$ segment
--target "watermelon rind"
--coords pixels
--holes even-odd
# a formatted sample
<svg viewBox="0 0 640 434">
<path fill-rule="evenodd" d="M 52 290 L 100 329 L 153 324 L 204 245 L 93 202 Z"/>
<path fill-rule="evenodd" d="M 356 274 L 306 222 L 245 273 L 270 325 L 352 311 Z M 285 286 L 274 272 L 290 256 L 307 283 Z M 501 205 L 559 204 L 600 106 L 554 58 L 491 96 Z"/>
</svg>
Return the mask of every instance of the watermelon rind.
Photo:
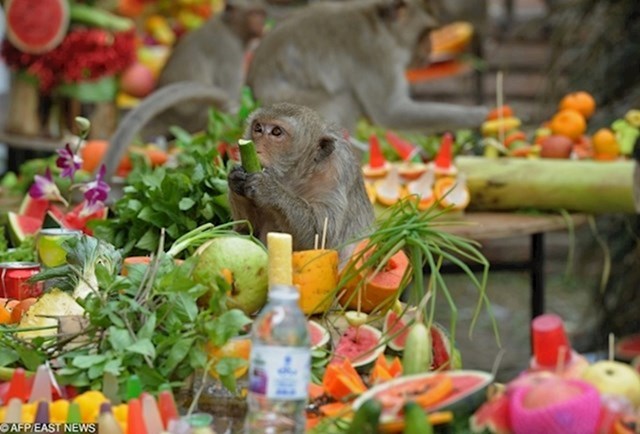
<svg viewBox="0 0 640 434">
<path fill-rule="evenodd" d="M 14 212 L 8 212 L 8 222 L 9 236 L 13 246 L 17 247 L 24 241 L 27 236 L 35 236 L 42 226 L 42 222 L 35 218 L 27 216 L 22 216 Z"/>
<path fill-rule="evenodd" d="M 383 335 L 389 339 L 387 343 L 388 348 L 394 352 L 399 353 L 404 350 L 404 342 L 409 331 L 411 325 L 414 321 L 417 309 L 412 307 L 399 314 L 393 310 L 389 310 L 385 316 L 383 328 Z M 400 328 L 393 331 L 391 330 L 396 327 L 396 323 Z M 402 327 L 404 330 L 400 331 Z"/>
<path fill-rule="evenodd" d="M 493 375 L 488 372 L 477 370 L 451 370 L 453 371 L 439 372 L 435 371 L 396 378 L 375 386 L 359 396 L 352 404 L 353 411 L 357 411 L 361 405 L 381 392 L 394 387 L 402 386 L 413 381 L 419 381 L 432 376 L 439 375 L 446 375 L 451 377 L 454 382 L 454 392 L 446 398 L 436 404 L 425 409 L 427 412 L 438 411 L 449 411 L 453 412 L 455 417 L 467 416 L 474 412 L 482 403 L 486 401 L 486 389 L 494 380 Z M 462 380 L 464 376 L 469 377 L 475 377 L 477 383 L 472 386 L 465 388 L 456 383 Z M 398 415 L 383 413 L 379 422 L 384 423 L 394 422 L 398 420 Z M 397 408 L 402 408 L 401 402 Z"/>
<path fill-rule="evenodd" d="M 64 0 L 7 0 L 5 6 L 5 14 L 7 26 L 6 31 L 6 36 L 10 43 L 22 52 L 30 54 L 41 54 L 51 51 L 63 41 L 67 33 L 70 15 L 68 2 Z M 41 40 L 36 41 L 39 36 Z"/>
<path fill-rule="evenodd" d="M 372 334 L 375 338 L 375 345 L 370 348 L 362 348 L 362 350 L 357 357 L 349 359 L 353 367 L 360 370 L 365 369 L 373 365 L 380 354 L 384 352 L 386 348 L 386 344 L 381 344 L 382 338 L 382 332 L 374 327 L 367 325 L 362 325 L 358 327 L 358 335 L 363 336 L 360 334 L 367 333 Z M 348 339 L 347 335 L 355 332 L 356 327 L 350 326 L 343 332 L 338 341 L 334 346 L 333 353 L 333 357 L 332 361 L 339 362 L 346 358 L 344 354 L 338 353 L 343 339 Z M 352 348 L 357 344 L 352 341 L 348 347 L 348 348 Z"/>
<path fill-rule="evenodd" d="M 309 334 L 311 343 L 311 350 L 323 348 L 329 343 L 330 339 L 330 334 L 326 328 L 325 328 L 317 322 L 309 319 L 307 323 L 310 330 Z M 313 333 L 311 331 L 312 329 L 315 330 L 320 339 L 314 339 Z"/>
</svg>

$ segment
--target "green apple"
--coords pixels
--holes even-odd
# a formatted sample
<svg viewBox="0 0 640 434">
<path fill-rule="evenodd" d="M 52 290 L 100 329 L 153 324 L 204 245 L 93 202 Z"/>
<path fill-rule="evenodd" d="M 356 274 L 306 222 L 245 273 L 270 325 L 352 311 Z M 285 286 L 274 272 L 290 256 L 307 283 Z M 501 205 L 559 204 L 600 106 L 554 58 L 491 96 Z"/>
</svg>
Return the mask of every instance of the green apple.
<svg viewBox="0 0 640 434">
<path fill-rule="evenodd" d="M 583 379 L 596 387 L 602 394 L 617 395 L 625 397 L 636 407 L 640 405 L 640 375 L 628 364 L 614 361 L 604 360 L 595 363 L 586 368 L 583 374 Z"/>
<path fill-rule="evenodd" d="M 194 280 L 211 288 L 211 291 L 218 291 L 216 277 L 221 275 L 228 279 L 231 286 L 231 292 L 227 304 L 231 308 L 237 308 L 249 315 L 254 313 L 264 305 L 267 299 L 268 287 L 268 255 L 265 249 L 258 241 L 254 241 L 246 237 L 232 235 L 216 238 L 203 245 L 198 249 L 199 259 L 193 271 Z"/>
</svg>

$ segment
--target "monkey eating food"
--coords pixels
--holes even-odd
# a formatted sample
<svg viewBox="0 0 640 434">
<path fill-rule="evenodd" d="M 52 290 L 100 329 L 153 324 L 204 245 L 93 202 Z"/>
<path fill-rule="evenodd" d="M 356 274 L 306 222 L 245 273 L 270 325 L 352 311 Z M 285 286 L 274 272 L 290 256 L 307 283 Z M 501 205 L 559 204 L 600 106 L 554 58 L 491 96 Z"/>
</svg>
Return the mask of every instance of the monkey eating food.
<svg viewBox="0 0 640 434">
<path fill-rule="evenodd" d="M 283 232 L 292 234 L 294 250 L 313 249 L 315 236 L 322 233 L 325 218 L 328 219 L 326 238 L 326 247 L 340 249 L 346 247 L 344 243 L 366 233 L 373 224 L 373 208 L 367 196 L 359 163 L 356 159 L 350 145 L 343 137 L 339 130 L 331 126 L 316 112 L 306 107 L 285 103 L 280 103 L 256 111 L 249 119 L 244 138 L 253 140 L 263 171 L 256 173 L 248 173 L 240 166 L 236 166 L 229 174 L 229 199 L 234 220 L 248 219 L 255 234 L 265 244 L 268 232 Z"/>
<path fill-rule="evenodd" d="M 364 116 L 374 124 L 390 128 L 421 131 L 454 129 L 479 126 L 487 114 L 486 108 L 412 100 L 405 73 L 419 42 L 438 25 L 432 6 L 442 0 L 354 0 L 346 2 L 317 2 L 293 14 L 268 33 L 257 48 L 248 73 L 247 81 L 259 101 L 264 104 L 284 101 L 308 106 L 320 112 L 325 118 L 353 131 L 358 120 Z"/>
</svg>

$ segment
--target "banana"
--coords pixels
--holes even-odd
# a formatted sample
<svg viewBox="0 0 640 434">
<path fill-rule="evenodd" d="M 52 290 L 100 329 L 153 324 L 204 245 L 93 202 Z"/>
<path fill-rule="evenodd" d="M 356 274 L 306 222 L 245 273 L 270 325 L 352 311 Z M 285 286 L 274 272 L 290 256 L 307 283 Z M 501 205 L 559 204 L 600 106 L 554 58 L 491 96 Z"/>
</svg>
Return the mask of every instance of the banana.
<svg viewBox="0 0 640 434">
<path fill-rule="evenodd" d="M 403 434 L 433 434 L 434 430 L 425 412 L 420 405 L 415 402 L 411 401 L 404 404 L 404 427 Z"/>
<path fill-rule="evenodd" d="M 418 321 L 411 327 L 406 340 L 402 363 L 403 365 L 403 375 L 409 375 L 421 373 L 429 371 L 432 363 L 432 342 L 430 330 L 424 323 Z"/>
<path fill-rule="evenodd" d="M 505 118 L 486 121 L 481 125 L 481 131 L 483 136 L 497 136 L 502 129 L 505 133 L 518 128 L 521 126 L 521 119 L 514 117 L 505 117 Z"/>
</svg>

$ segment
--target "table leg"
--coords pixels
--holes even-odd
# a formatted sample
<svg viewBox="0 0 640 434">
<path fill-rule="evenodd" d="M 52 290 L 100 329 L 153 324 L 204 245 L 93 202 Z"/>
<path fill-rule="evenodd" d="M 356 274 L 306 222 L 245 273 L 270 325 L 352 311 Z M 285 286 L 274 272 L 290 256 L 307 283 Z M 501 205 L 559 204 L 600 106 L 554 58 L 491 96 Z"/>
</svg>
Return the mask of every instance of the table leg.
<svg viewBox="0 0 640 434">
<path fill-rule="evenodd" d="M 532 319 L 544 312 L 544 261 L 545 257 L 544 252 L 544 234 L 542 233 L 531 234 L 531 253 L 531 267 L 530 271 L 531 285 L 531 315 Z"/>
</svg>

